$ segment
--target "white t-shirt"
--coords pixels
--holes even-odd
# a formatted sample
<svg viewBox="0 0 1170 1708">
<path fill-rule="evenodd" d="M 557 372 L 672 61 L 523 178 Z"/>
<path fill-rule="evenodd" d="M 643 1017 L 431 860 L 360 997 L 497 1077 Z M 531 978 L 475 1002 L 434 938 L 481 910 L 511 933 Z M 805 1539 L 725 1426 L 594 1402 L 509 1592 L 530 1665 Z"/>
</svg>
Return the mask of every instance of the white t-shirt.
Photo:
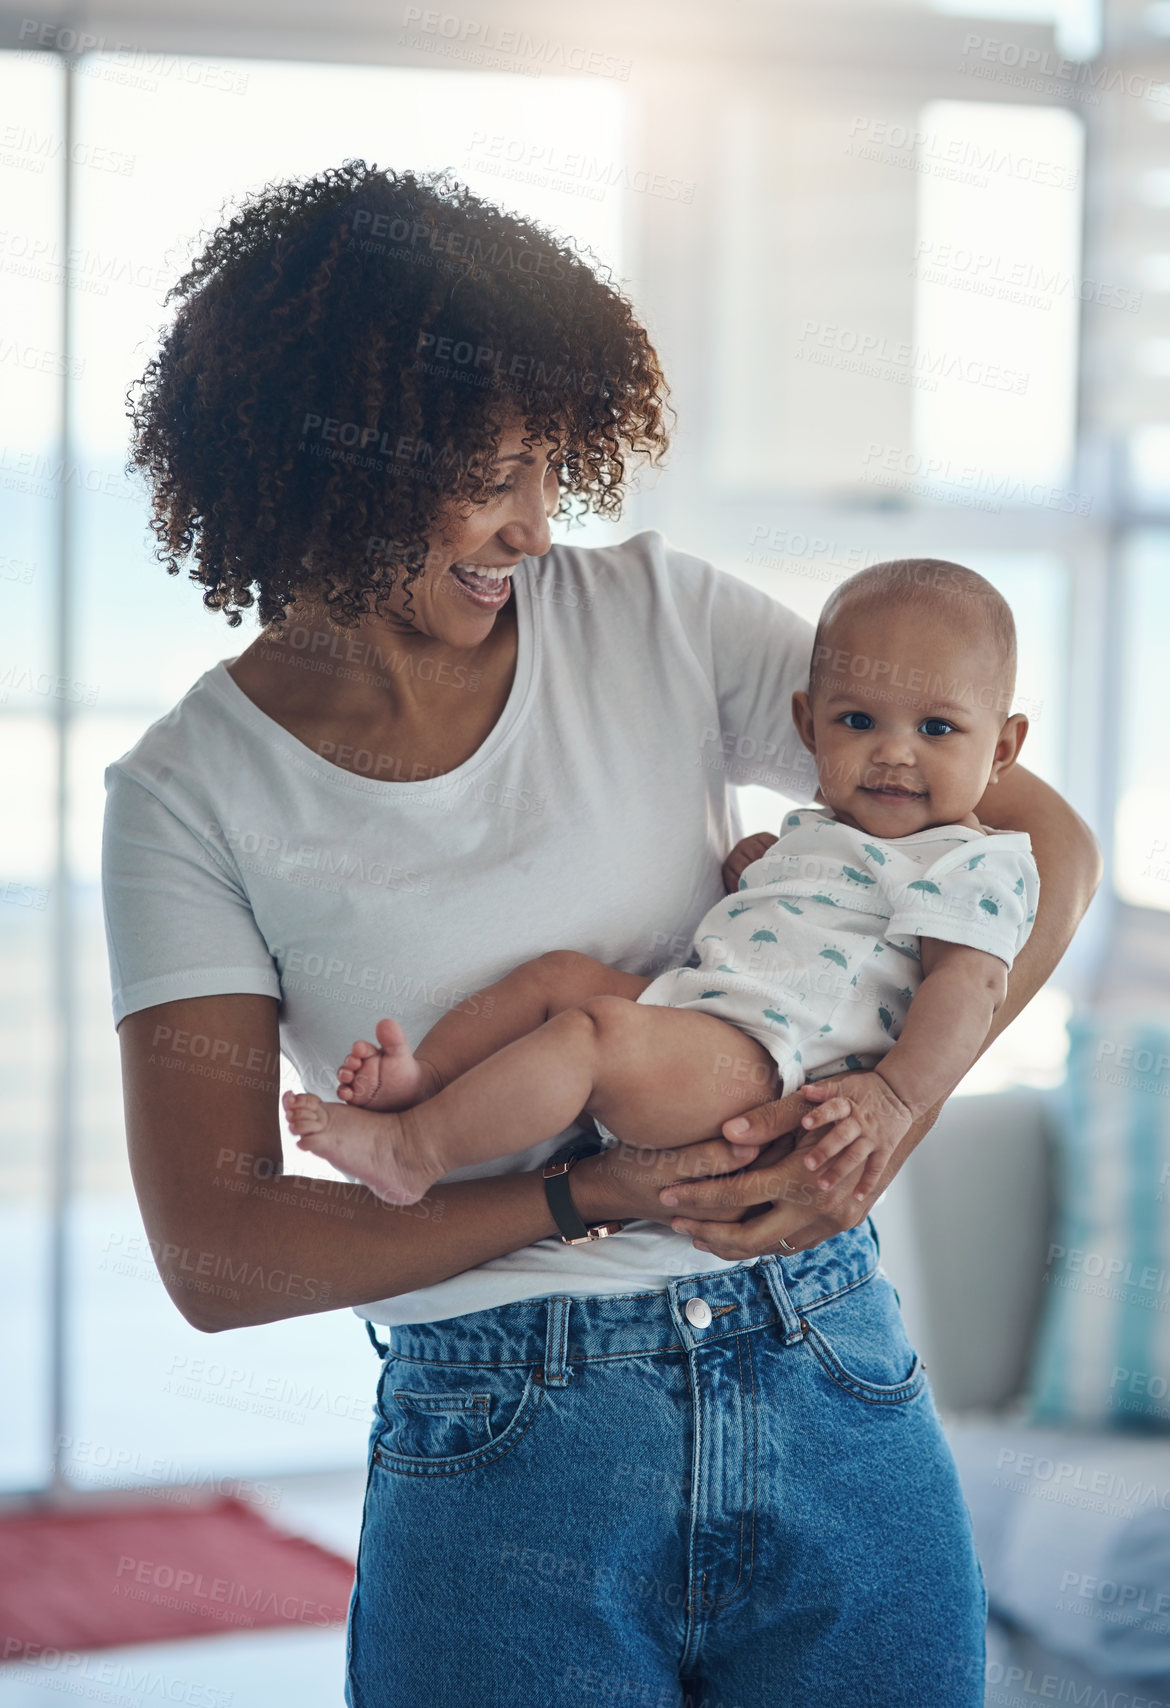
<svg viewBox="0 0 1170 1708">
<path fill-rule="evenodd" d="M 578 949 L 625 970 L 652 974 L 685 958 L 696 923 L 722 894 L 721 863 L 742 832 L 729 784 L 760 783 L 801 802 L 816 792 L 815 769 L 791 722 L 790 695 L 807 681 L 811 626 L 771 598 L 646 532 L 610 549 L 556 547 L 514 574 L 518 637 L 515 677 L 504 711 L 478 752 L 449 774 L 421 781 L 386 781 L 340 769 L 259 710 L 218 663 L 108 771 L 103 880 L 115 1019 L 159 1003 L 217 993 L 257 993 L 278 998 L 281 1047 L 307 1087 L 334 1096 L 338 1062 L 384 1013 L 395 1015 L 415 1044 L 446 1010 L 517 964 L 554 948 Z M 361 1307 L 358 1314 L 380 1324 L 433 1321 L 530 1297 L 659 1289 L 674 1275 L 727 1266 L 662 1225 L 638 1221 L 610 1240 L 577 1248 L 549 1238 L 421 1290 Z M 564 1135 L 521 1153 L 451 1172 L 448 1181 L 539 1167 Z M 363 641 L 336 639 L 330 669 L 362 668 Z M 291 628 L 283 643 L 311 669 L 323 662 L 308 633 Z M 451 692 L 476 692 L 470 673 Z"/>
</svg>

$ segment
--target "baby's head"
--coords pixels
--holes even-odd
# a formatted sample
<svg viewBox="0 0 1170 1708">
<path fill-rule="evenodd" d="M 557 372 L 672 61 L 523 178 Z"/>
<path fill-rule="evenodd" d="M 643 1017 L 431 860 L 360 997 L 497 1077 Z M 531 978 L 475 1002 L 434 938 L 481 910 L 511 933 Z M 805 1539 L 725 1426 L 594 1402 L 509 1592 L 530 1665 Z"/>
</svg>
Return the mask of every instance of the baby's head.
<svg viewBox="0 0 1170 1708">
<path fill-rule="evenodd" d="M 987 580 L 963 566 L 935 559 L 902 559 L 873 565 L 840 585 L 826 603 L 816 630 L 808 691 L 794 694 L 793 713 L 801 737 L 816 759 L 821 792 L 835 816 L 876 836 L 895 837 L 968 818 L 985 791 L 1015 760 L 1027 729 L 1026 717 L 1009 713 L 1015 685 L 1016 637 L 1010 606 Z"/>
</svg>

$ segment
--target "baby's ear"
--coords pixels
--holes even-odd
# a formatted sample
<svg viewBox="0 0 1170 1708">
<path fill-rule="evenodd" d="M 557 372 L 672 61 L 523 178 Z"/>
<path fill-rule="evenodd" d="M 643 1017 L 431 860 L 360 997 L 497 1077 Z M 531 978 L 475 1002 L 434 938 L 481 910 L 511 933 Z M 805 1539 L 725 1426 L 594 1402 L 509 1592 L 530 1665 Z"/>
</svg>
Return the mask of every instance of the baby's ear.
<svg viewBox="0 0 1170 1708">
<path fill-rule="evenodd" d="M 1029 720 L 1024 713 L 1013 713 L 1004 723 L 997 742 L 993 762 L 991 781 L 995 781 L 1015 763 L 1029 728 Z"/>
<path fill-rule="evenodd" d="M 804 690 L 796 690 L 792 697 L 792 714 L 795 726 L 802 742 L 808 751 L 815 753 L 814 722 L 808 693 Z"/>
</svg>

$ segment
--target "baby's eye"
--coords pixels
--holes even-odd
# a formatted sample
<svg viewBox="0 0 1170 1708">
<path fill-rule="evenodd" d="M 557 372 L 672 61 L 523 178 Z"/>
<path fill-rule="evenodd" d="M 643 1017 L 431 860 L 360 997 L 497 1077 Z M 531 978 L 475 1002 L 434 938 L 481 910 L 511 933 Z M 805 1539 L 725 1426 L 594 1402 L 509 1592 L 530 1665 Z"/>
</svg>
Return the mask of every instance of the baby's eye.
<svg viewBox="0 0 1170 1708">
<path fill-rule="evenodd" d="M 873 727 L 873 720 L 870 715 L 859 712 L 851 712 L 844 715 L 841 721 L 849 728 L 855 730 L 865 730 Z"/>
<path fill-rule="evenodd" d="M 930 737 L 944 736 L 956 727 L 947 720 L 940 718 L 927 718 L 919 726 L 920 731 Z"/>
</svg>

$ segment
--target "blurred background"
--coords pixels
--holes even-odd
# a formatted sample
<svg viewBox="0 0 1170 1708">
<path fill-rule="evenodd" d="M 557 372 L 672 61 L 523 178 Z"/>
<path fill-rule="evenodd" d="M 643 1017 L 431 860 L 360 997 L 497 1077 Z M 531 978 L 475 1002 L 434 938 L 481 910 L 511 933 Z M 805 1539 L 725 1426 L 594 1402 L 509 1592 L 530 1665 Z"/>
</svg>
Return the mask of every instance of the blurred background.
<svg viewBox="0 0 1170 1708">
<path fill-rule="evenodd" d="M 1055 978 L 962 1085 L 938 1130 L 880 1209 L 884 1256 L 954 1432 L 996 1611 L 988 1701 L 1074 1700 L 1085 1679 L 1170 1681 L 1170 1599 L 1145 1607 L 1142 1571 L 1170 1592 L 1170 1171 L 1165 1034 L 1170 974 L 1170 755 L 1161 721 L 1170 673 L 1170 3 L 1166 0 L 988 0 L 988 5 L 645 0 L 636 5 L 460 0 L 442 7 L 169 0 L 40 13 L 0 7 L 0 1279 L 0 1489 L 6 1497 L 151 1488 L 236 1490 L 304 1533 L 353 1551 L 375 1362 L 356 1318 L 337 1312 L 206 1339 L 183 1322 L 158 1283 L 129 1184 L 98 886 L 102 772 L 212 664 L 249 644 L 152 560 L 143 490 L 126 476 L 125 390 L 152 354 L 166 290 L 224 206 L 263 184 L 359 156 L 386 167 L 450 168 L 476 191 L 577 239 L 623 281 L 662 356 L 679 422 L 670 464 L 634 492 L 622 523 L 573 533 L 588 544 L 651 527 L 813 618 L 839 580 L 888 555 L 930 554 L 969 562 L 1010 598 L 1022 643 L 1017 705 L 1032 720 L 1024 760 L 1085 815 L 1105 847 L 1106 880 Z M 248 1702 L 340 1702 L 343 1637 L 334 1631 L 198 1639 L 169 1655 L 173 1676 Z M 63 1679 L 21 1657 L 0 1670 L 2 1708 L 57 1700 Z M 1087 1537 L 1087 1507 L 1064 1498 L 1119 1477 L 1154 1489 Z M 752 790 L 749 827 L 775 823 L 776 797 Z M 1115 1564 L 1136 1519 L 1144 1522 L 1142 1564 Z M 1069 1384 L 1090 1343 L 1105 1376 Z M 1137 1291 L 1108 1299 L 1093 1278 Z"/>
</svg>

